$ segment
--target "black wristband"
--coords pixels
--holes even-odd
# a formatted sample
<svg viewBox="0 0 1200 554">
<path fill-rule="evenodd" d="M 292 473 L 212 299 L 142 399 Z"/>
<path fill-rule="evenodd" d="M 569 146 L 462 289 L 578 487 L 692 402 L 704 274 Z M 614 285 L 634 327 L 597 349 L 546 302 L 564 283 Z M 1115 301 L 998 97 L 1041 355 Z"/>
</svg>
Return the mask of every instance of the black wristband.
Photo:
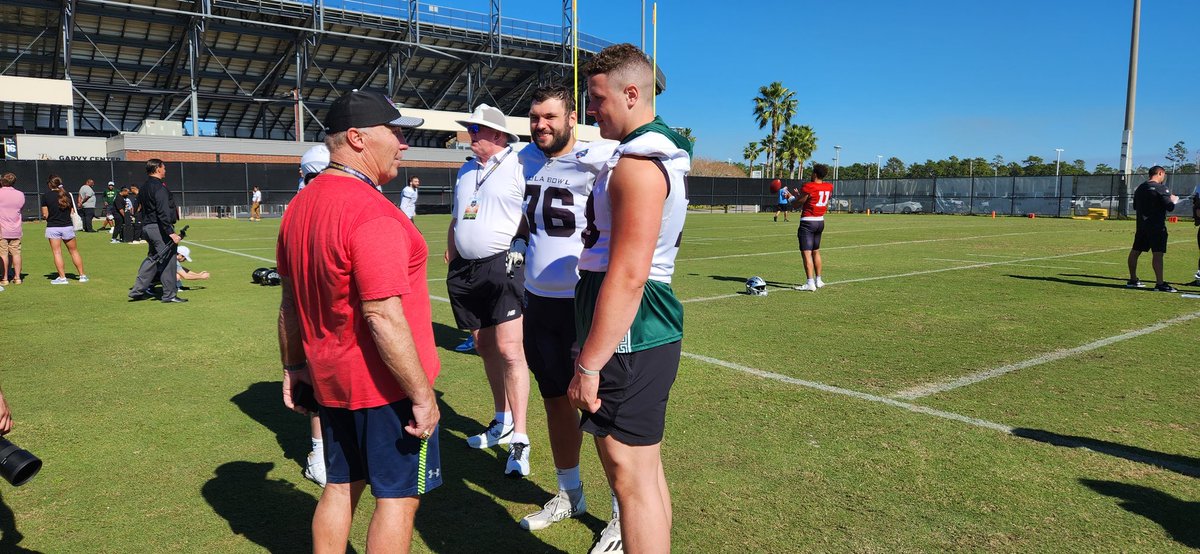
<svg viewBox="0 0 1200 554">
<path fill-rule="evenodd" d="M 301 370 L 307 368 L 307 362 L 303 362 L 296 364 L 285 364 L 283 367 L 285 371 L 291 372 Z"/>
</svg>

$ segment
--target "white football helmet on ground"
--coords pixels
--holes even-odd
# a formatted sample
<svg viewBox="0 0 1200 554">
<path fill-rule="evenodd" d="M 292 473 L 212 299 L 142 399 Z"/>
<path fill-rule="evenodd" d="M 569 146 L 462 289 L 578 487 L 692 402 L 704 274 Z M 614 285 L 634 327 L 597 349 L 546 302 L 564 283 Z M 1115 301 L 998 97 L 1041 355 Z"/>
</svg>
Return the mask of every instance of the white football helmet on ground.
<svg viewBox="0 0 1200 554">
<path fill-rule="evenodd" d="M 758 276 L 753 276 L 746 281 L 745 285 L 747 294 L 757 296 L 765 296 L 768 294 L 766 281 Z"/>
</svg>

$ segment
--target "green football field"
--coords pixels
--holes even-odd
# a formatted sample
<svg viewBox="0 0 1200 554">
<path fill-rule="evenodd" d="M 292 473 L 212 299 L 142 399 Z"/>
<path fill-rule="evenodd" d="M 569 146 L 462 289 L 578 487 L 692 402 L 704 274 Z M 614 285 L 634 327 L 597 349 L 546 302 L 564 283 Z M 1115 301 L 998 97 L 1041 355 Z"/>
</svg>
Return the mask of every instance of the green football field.
<svg viewBox="0 0 1200 554">
<path fill-rule="evenodd" d="M 790 290 L 804 279 L 792 223 L 773 223 L 769 214 L 689 214 L 673 286 L 686 309 L 684 356 L 671 399 L 663 455 L 674 504 L 673 546 L 676 552 L 1171 552 L 1200 548 L 1200 385 L 1194 360 L 1200 324 L 1200 298 L 1124 288 L 1132 223 L 987 217 L 831 215 L 823 243 L 826 287 L 815 293 Z M 109 244 L 106 233 L 80 236 L 89 283 L 50 286 L 51 259 L 39 225 L 26 225 L 25 283 L 0 292 L 0 381 L 16 417 L 11 439 L 44 459 L 42 474 L 18 489 L 0 482 L 0 552 L 298 552 L 310 549 L 309 520 L 321 489 L 300 476 L 308 445 L 306 419 L 282 408 L 275 329 L 279 290 L 250 284 L 251 271 L 273 260 L 277 222 L 193 220 L 189 234 L 195 269 L 212 271 L 212 280 L 191 283 L 180 306 L 125 300 L 145 246 Z M 467 449 L 464 439 L 492 419 L 491 399 L 478 356 L 452 351 L 462 338 L 445 301 L 434 301 L 434 324 L 441 360 L 443 486 L 423 498 L 413 545 L 416 552 L 586 552 L 610 516 L 605 482 L 590 441 L 586 439 L 582 467 L 591 513 L 534 534 L 519 529 L 519 518 L 539 508 L 556 486 L 539 394 L 531 390 L 532 476 L 521 480 L 502 476 L 506 451 Z M 1189 293 L 1198 252 L 1192 224 L 1172 224 L 1166 278 Z M 430 245 L 431 293 L 444 298 L 445 215 L 417 217 Z M 350 541 L 362 553 L 371 504 L 364 496 Z M 762 276 L 772 286 L 766 298 L 740 294 L 749 276 Z M 1148 254 L 1142 260 L 1141 279 L 1154 282 Z"/>
</svg>

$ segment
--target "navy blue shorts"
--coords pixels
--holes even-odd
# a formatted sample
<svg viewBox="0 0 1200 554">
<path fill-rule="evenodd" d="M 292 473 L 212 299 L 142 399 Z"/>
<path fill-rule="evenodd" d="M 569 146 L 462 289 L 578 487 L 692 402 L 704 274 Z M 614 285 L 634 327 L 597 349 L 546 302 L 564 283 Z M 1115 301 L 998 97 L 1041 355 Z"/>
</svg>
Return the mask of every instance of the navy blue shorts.
<svg viewBox="0 0 1200 554">
<path fill-rule="evenodd" d="M 529 368 L 534 373 L 542 398 L 554 398 L 564 396 L 575 373 L 574 364 L 577 354 L 574 350 L 577 339 L 574 321 L 574 299 L 542 297 L 526 291 L 526 304 L 523 322 L 523 335 L 524 349 Z"/>
<path fill-rule="evenodd" d="M 798 232 L 798 236 L 799 246 L 801 251 L 812 251 L 820 249 L 821 238 L 824 228 L 824 221 L 808 221 L 802 220 L 799 225 Z"/>
<path fill-rule="evenodd" d="M 397 498 L 419 496 L 442 484 L 438 435 L 438 428 L 427 441 L 409 434 L 402 429 L 412 418 L 412 402 L 406 399 L 379 407 L 353 410 L 321 406 L 319 410 L 322 427 L 327 483 L 349 483 L 365 480 L 375 498 Z"/>
</svg>

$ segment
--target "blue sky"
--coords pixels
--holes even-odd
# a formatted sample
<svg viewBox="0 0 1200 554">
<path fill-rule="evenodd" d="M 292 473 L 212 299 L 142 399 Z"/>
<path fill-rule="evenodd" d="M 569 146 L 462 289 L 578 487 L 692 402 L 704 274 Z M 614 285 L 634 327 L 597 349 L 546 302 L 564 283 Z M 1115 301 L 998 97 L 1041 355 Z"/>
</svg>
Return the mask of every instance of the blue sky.
<svg viewBox="0 0 1200 554">
<path fill-rule="evenodd" d="M 882 0 L 733 2 L 709 0 L 659 2 L 658 60 L 668 77 L 668 90 L 658 99 L 659 112 L 670 125 L 693 128 L 698 156 L 739 161 L 744 145 L 767 135 L 753 122 L 752 101 L 759 87 L 777 80 L 795 92 L 800 105 L 794 123 L 811 125 L 819 139 L 815 160 L 829 162 L 840 144 L 842 165 L 896 156 L 908 163 L 948 157 L 1001 156 L 1017 162 L 1032 154 L 1053 161 L 1056 148 L 1064 148 L 1063 159 L 1118 166 L 1123 126 L 1133 0 Z M 1163 163 L 1167 149 L 1181 139 L 1193 150 L 1200 150 L 1200 73 L 1196 61 L 1196 26 L 1200 18 L 1200 1 L 1143 1 L 1134 154 L 1136 164 Z M 580 30 L 613 41 L 640 42 L 640 0 L 579 0 Z M 504 16 L 558 24 L 561 4 L 558 0 L 509 0 L 502 3 Z M 487 0 L 445 0 L 440 5 L 487 12 Z M 650 48 L 649 16 L 646 48 Z"/>
</svg>

